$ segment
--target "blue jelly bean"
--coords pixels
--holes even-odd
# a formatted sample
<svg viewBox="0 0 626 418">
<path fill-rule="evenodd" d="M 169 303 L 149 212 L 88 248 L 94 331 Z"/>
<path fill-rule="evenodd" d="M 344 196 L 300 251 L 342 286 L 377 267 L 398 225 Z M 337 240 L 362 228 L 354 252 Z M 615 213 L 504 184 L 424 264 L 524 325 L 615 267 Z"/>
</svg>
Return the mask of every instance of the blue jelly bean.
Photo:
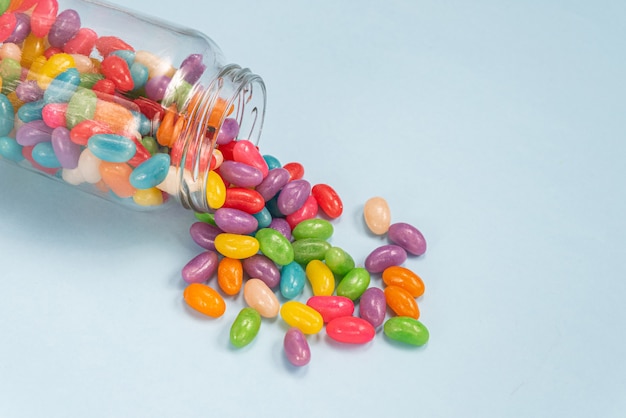
<svg viewBox="0 0 626 418">
<path fill-rule="evenodd" d="M 32 156 L 33 160 L 43 167 L 50 168 L 57 168 L 62 167 L 55 153 L 51 142 L 42 142 L 35 145 L 32 150 Z"/>
<path fill-rule="evenodd" d="M 131 174 L 129 179 L 132 186 L 138 189 L 148 189 L 154 187 L 164 181 L 170 166 L 170 157 L 168 154 L 158 153 L 145 161 L 135 168 Z"/>
<path fill-rule="evenodd" d="M 267 208 L 273 218 L 283 218 L 286 216 L 282 214 L 278 208 L 278 204 L 277 202 L 278 196 L 274 196 L 274 197 L 266 201 L 265 207 Z"/>
<path fill-rule="evenodd" d="M 135 118 L 136 125 L 140 134 L 144 137 L 149 135 L 152 129 L 152 123 L 143 113 L 136 111 L 131 111 L 131 112 Z"/>
<path fill-rule="evenodd" d="M 284 266 L 281 271 L 280 285 L 280 289 L 282 296 L 288 299 L 293 299 L 300 295 L 305 287 L 306 279 L 306 273 L 301 265 L 294 261 Z"/>
<path fill-rule="evenodd" d="M 46 103 L 44 100 L 37 100 L 39 101 L 30 102 L 23 104 L 20 108 L 17 113 L 20 120 L 27 123 L 33 121 L 42 119 L 42 110 Z"/>
<path fill-rule="evenodd" d="M 257 220 L 259 229 L 269 227 L 273 219 L 269 211 L 265 206 L 261 211 L 253 215 Z"/>
<path fill-rule="evenodd" d="M 90 137 L 88 141 L 88 148 L 94 155 L 104 161 L 111 162 L 126 162 L 134 156 L 136 152 L 136 144 L 131 140 L 123 136 L 114 134 L 97 134 Z"/>
<path fill-rule="evenodd" d="M 135 58 L 135 52 L 127 50 L 116 50 L 111 53 L 111 55 L 115 55 L 125 60 L 129 68 L 131 67 L 134 62 Z"/>
<path fill-rule="evenodd" d="M 6 95 L 0 93 L 0 136 L 5 136 L 9 134 L 14 126 L 14 110 L 13 106 L 9 100 Z"/>
<path fill-rule="evenodd" d="M 130 66 L 130 72 L 134 85 L 134 89 L 138 89 L 144 86 L 148 79 L 149 74 L 149 70 L 146 66 L 142 64 L 137 62 L 133 62 Z"/>
<path fill-rule="evenodd" d="M 69 102 L 71 98 L 76 91 L 81 81 L 80 74 L 76 68 L 70 68 L 60 74 L 51 81 L 44 94 L 44 101 L 47 103 L 64 103 Z"/>
<path fill-rule="evenodd" d="M 263 155 L 263 159 L 264 159 L 268 166 L 268 169 L 271 170 L 275 168 L 279 168 L 283 166 L 282 165 L 278 159 L 275 156 L 271 155 Z"/>
<path fill-rule="evenodd" d="M 23 147 L 16 142 L 13 138 L 7 137 L 0 137 L 0 156 L 1 156 L 9 160 L 18 162 L 24 159 L 22 152 Z"/>
</svg>

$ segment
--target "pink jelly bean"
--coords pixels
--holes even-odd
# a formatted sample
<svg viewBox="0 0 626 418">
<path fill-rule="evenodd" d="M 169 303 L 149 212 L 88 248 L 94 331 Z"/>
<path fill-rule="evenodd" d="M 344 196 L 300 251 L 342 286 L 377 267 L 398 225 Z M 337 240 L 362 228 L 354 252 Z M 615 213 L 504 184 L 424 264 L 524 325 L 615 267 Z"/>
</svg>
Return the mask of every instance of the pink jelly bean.
<svg viewBox="0 0 626 418">
<path fill-rule="evenodd" d="M 336 318 L 347 316 L 352 316 L 354 309 L 354 302 L 349 298 L 341 296 L 313 296 L 305 303 L 321 314 L 325 324 Z"/>
<path fill-rule="evenodd" d="M 292 229 L 296 227 L 299 223 L 305 220 L 312 219 L 316 217 L 318 213 L 318 205 L 316 200 L 314 196 L 310 195 L 301 207 L 296 211 L 285 218 L 288 223 Z"/>
<path fill-rule="evenodd" d="M 58 8 L 58 4 L 57 0 L 40 0 L 35 6 L 31 16 L 31 32 L 37 37 L 42 38 L 47 35 L 56 19 Z"/>
<path fill-rule="evenodd" d="M 49 103 L 43 107 L 42 112 L 42 117 L 47 126 L 51 128 L 63 127 L 66 126 L 66 115 L 68 104 L 66 103 Z"/>
<path fill-rule="evenodd" d="M 48 34 L 48 41 L 52 47 L 62 48 L 76 33 L 80 29 L 81 23 L 79 14 L 74 9 L 67 9 L 60 13 L 51 27 Z"/>
<path fill-rule="evenodd" d="M 291 181 L 285 185 L 278 196 L 277 203 L 278 210 L 284 215 L 288 215 L 295 212 L 302 207 L 311 194 L 311 186 L 308 181 L 301 179 L 297 180 Z"/>
<path fill-rule="evenodd" d="M 373 250 L 365 259 L 365 268 L 371 273 L 381 273 L 388 267 L 400 265 L 406 261 L 407 257 L 406 251 L 401 247 L 397 245 L 384 245 Z"/>
<path fill-rule="evenodd" d="M 359 316 L 370 323 L 375 328 L 376 328 L 383 324 L 385 318 L 387 306 L 386 303 L 386 299 L 384 293 L 380 288 L 373 287 L 367 289 L 361 296 L 359 304 Z"/>
<path fill-rule="evenodd" d="M 94 48 L 96 41 L 98 37 L 95 31 L 91 29 L 87 28 L 80 28 L 76 33 L 70 40 L 66 42 L 63 48 L 64 52 L 71 54 L 79 54 L 89 56 Z"/>
<path fill-rule="evenodd" d="M 73 169 L 77 167 L 81 151 L 81 147 L 70 140 L 70 131 L 64 127 L 57 127 L 52 131 L 51 138 L 52 147 L 57 158 L 62 167 L 68 169 Z"/>
<path fill-rule="evenodd" d="M 286 357 L 291 364 L 297 367 L 301 367 L 306 365 L 310 362 L 311 356 L 311 351 L 305 336 L 299 329 L 294 327 L 289 329 L 285 335 L 283 344 Z"/>
<path fill-rule="evenodd" d="M 5 42 L 12 34 L 15 28 L 17 23 L 17 19 L 14 13 L 4 13 L 0 18 L 0 42 Z"/>
<path fill-rule="evenodd" d="M 122 58 L 116 55 L 109 55 L 102 61 L 100 69 L 103 75 L 108 79 L 114 82 L 117 88 L 121 91 L 129 91 L 133 89 L 134 85 L 133 79 L 132 79 L 129 67 L 126 61 Z"/>
<path fill-rule="evenodd" d="M 203 283 L 209 280 L 213 276 L 217 269 L 218 265 L 218 256 L 216 252 L 212 251 L 205 251 L 192 259 L 182 268 L 182 278 L 188 283 Z"/>
<path fill-rule="evenodd" d="M 345 316 L 343 317 L 335 318 L 327 324 L 326 329 L 327 335 L 334 340 L 342 343 L 353 344 L 364 344 L 372 340 L 375 336 L 375 328 L 367 321 L 361 318 L 349 316 Z"/>
<path fill-rule="evenodd" d="M 244 163 L 257 168 L 262 172 L 264 179 L 268 174 L 269 169 L 265 160 L 255 145 L 251 142 L 247 140 L 238 140 L 233 148 L 233 160 Z"/>
</svg>

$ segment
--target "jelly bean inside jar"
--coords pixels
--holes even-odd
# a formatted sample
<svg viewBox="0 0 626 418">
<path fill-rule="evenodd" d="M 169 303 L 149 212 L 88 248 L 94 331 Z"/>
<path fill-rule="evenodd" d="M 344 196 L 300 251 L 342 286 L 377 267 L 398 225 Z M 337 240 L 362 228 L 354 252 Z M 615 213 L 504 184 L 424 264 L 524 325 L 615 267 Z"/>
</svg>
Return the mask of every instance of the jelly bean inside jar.
<svg viewBox="0 0 626 418">
<path fill-rule="evenodd" d="M 244 187 L 252 187 L 261 183 L 268 174 L 268 166 L 256 149 L 263 122 L 265 106 L 265 87 L 260 77 L 236 65 L 225 62 L 217 45 L 204 35 L 176 26 L 154 21 L 149 17 L 114 6 L 78 0 L 42 0 L 0 10 L 0 135 L 3 147 L 0 158 L 28 169 L 41 172 L 111 201 L 141 210 L 154 209 L 177 201 L 185 207 L 200 212 L 210 212 L 228 203 L 224 186 L 220 187 L 212 173 L 223 160 L 217 158 L 219 148 L 241 138 L 247 140 L 235 147 L 235 157 L 223 169 L 227 182 Z M 105 182 L 84 173 L 95 173 L 103 163 L 107 168 Z M 81 155 L 88 149 L 93 154 L 80 165 Z"/>
</svg>

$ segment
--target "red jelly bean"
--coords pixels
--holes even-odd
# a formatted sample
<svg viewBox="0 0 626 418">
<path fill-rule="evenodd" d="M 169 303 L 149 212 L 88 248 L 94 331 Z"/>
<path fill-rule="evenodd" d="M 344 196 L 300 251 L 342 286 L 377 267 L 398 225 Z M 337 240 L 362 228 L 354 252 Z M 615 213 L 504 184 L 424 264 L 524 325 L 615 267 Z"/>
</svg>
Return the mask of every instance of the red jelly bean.
<svg viewBox="0 0 626 418">
<path fill-rule="evenodd" d="M 226 189 L 226 199 L 224 205 L 221 207 L 228 208 L 233 208 L 241 210 L 250 214 L 255 214 L 264 209 L 265 202 L 261 195 L 254 190 L 250 189 L 233 187 L 233 188 Z"/>
<path fill-rule="evenodd" d="M 58 4 L 57 0 L 40 0 L 36 5 L 32 13 L 30 21 L 31 27 L 31 32 L 37 37 L 42 38 L 46 36 L 54 22 L 55 22 L 58 10 Z"/>
<path fill-rule="evenodd" d="M 286 169 L 289 172 L 290 176 L 290 180 L 294 180 L 301 179 L 304 177 L 304 166 L 301 164 L 297 162 L 292 162 L 285 164 L 282 168 Z"/>
<path fill-rule="evenodd" d="M 71 54 L 79 54 L 89 56 L 94 48 L 96 41 L 98 37 L 95 31 L 91 29 L 87 28 L 80 28 L 77 32 L 64 46 L 64 52 Z"/>
<path fill-rule="evenodd" d="M 267 163 L 255 145 L 251 142 L 247 140 L 238 140 L 233 147 L 233 160 L 239 162 L 245 163 L 258 169 L 262 172 L 264 178 L 266 177 L 269 171 Z"/>
<path fill-rule="evenodd" d="M 315 198 L 319 206 L 326 215 L 333 219 L 339 217 L 343 211 L 343 204 L 338 194 L 332 187 L 326 184 L 316 184 L 312 189 L 311 193 Z"/>
<path fill-rule="evenodd" d="M 225 144 L 221 144 L 219 145 L 219 149 L 222 154 L 225 161 L 228 160 L 234 160 L 233 155 L 234 148 L 237 143 L 238 142 L 234 140 Z"/>
<path fill-rule="evenodd" d="M 128 162 L 129 165 L 136 167 L 151 157 L 151 155 L 149 152 L 137 138 L 131 137 L 130 139 L 135 143 L 136 149 L 135 155 Z"/>
<path fill-rule="evenodd" d="M 49 103 L 43 107 L 42 112 L 42 118 L 49 128 L 66 127 L 66 115 L 68 104 L 66 103 Z"/>
<path fill-rule="evenodd" d="M 102 36 L 95 42 L 95 46 L 98 51 L 103 57 L 107 57 L 111 53 L 118 50 L 123 50 L 134 51 L 134 48 L 119 38 L 114 36 Z"/>
<path fill-rule="evenodd" d="M 336 318 L 329 322 L 326 327 L 326 331 L 329 337 L 338 342 L 352 344 L 365 344 L 373 339 L 375 335 L 375 328 L 367 321 L 361 318 L 349 316 Z"/>
<path fill-rule="evenodd" d="M 112 80 L 108 79 L 100 79 L 93 85 L 92 89 L 100 99 L 105 100 L 107 99 L 101 95 L 98 95 L 98 93 L 102 93 L 106 95 L 114 95 L 116 86 Z"/>
<path fill-rule="evenodd" d="M 79 145 L 86 145 L 90 137 L 96 134 L 109 134 L 114 133 L 108 125 L 101 122 L 96 121 L 92 120 L 84 120 L 73 127 L 70 132 L 70 137 L 71 141 Z"/>
<path fill-rule="evenodd" d="M 44 56 L 48 59 L 55 55 L 63 52 L 61 48 L 55 47 L 50 47 L 44 51 Z"/>
<path fill-rule="evenodd" d="M 23 12 L 28 10 L 32 8 L 37 2 L 39 0 L 25 0 L 15 8 L 15 11 L 19 12 Z"/>
<path fill-rule="evenodd" d="M 13 32 L 17 23 L 17 19 L 14 13 L 4 13 L 0 18 L 0 42 L 4 42 Z"/>
<path fill-rule="evenodd" d="M 313 296 L 305 303 L 321 314 L 325 324 L 336 318 L 347 316 L 352 316 L 354 309 L 354 304 L 352 300 L 346 297 L 340 296 Z"/>
<path fill-rule="evenodd" d="M 101 62 L 101 71 L 104 76 L 114 82 L 117 88 L 121 91 L 129 91 L 133 89 L 134 83 L 127 62 L 122 58 L 116 55 L 109 55 Z"/>
<path fill-rule="evenodd" d="M 315 218 L 318 213 L 318 204 L 316 200 L 313 195 L 309 195 L 309 196 L 303 205 L 296 211 L 289 215 L 285 218 L 288 223 L 292 229 L 302 221 Z"/>
<path fill-rule="evenodd" d="M 139 108 L 140 112 L 144 114 L 148 119 L 153 120 L 162 120 L 165 114 L 165 109 L 158 103 L 143 97 L 140 97 L 134 100 L 134 102 Z"/>
</svg>

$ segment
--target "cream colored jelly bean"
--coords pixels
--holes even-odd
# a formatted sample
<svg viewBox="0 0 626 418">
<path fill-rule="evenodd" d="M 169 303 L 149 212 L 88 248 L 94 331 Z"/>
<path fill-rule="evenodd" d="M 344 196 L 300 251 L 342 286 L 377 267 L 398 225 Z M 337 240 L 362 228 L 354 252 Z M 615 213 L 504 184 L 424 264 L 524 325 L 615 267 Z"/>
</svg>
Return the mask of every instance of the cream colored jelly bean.
<svg viewBox="0 0 626 418">
<path fill-rule="evenodd" d="M 377 235 L 385 234 L 389 229 L 391 222 L 391 212 L 387 202 L 383 197 L 373 197 L 366 202 L 364 206 L 364 218 L 367 225 L 371 232 Z"/>
</svg>

